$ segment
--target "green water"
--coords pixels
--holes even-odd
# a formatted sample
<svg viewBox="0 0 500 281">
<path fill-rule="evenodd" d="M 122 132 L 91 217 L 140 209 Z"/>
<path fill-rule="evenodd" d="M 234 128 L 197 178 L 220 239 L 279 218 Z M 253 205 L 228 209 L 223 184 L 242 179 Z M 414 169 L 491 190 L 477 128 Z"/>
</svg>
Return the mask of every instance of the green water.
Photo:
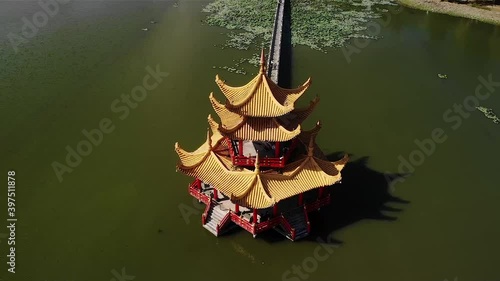
<svg viewBox="0 0 500 281">
<path fill-rule="evenodd" d="M 346 168 L 346 173 L 360 172 L 351 182 L 363 183 L 365 192 L 355 195 L 352 205 L 328 208 L 314 218 L 316 231 L 307 241 L 291 242 L 272 234 L 254 238 L 242 230 L 217 239 L 201 226 L 201 210 L 186 220 L 179 209 L 196 208 L 186 188 L 191 179 L 175 172 L 176 155 L 172 145 L 178 140 L 185 149 L 194 149 L 204 141 L 207 126 L 206 117 L 212 111 L 207 95 L 212 91 L 222 100 L 213 79 L 218 72 L 232 85 L 239 85 L 252 78 L 212 68 L 231 64 L 245 56 L 250 56 L 258 50 L 240 51 L 213 47 L 225 43 L 227 30 L 200 24 L 204 16 L 200 11 L 206 2 L 180 1 L 176 8 L 170 1 L 70 3 L 15 54 L 5 36 L 10 32 L 19 31 L 23 16 L 29 17 L 38 10 L 36 2 L 0 2 L 0 171 L 5 175 L 10 168 L 16 170 L 16 274 L 7 271 L 8 241 L 0 237 L 0 279 L 20 281 L 69 281 L 118 280 L 114 274 L 123 270 L 135 280 L 289 280 L 388 281 L 439 281 L 456 279 L 460 281 L 497 281 L 500 277 L 500 234 L 498 170 L 500 127 L 478 111 L 473 111 L 455 131 L 442 114 L 474 93 L 480 75 L 500 82 L 500 28 L 462 19 L 409 10 L 393 16 L 388 26 L 381 30 L 382 39 L 372 42 L 348 62 L 339 48 L 325 54 L 300 46 L 294 49 L 294 86 L 313 76 L 313 86 L 300 103 L 305 104 L 318 93 L 322 102 L 305 125 L 310 126 L 319 118 L 324 125 L 318 141 L 326 152 L 345 151 L 353 154 L 353 160 L 368 156 L 367 167 Z M 405 180 L 382 193 L 379 172 L 398 172 L 399 154 L 406 159 L 418 148 L 414 141 L 429 138 L 434 128 L 442 128 L 448 138 Z M 74 149 L 85 138 L 80 131 L 96 129 L 103 118 L 110 118 L 114 129 L 69 173 L 63 174 L 60 183 L 51 165 L 55 161 L 64 164 L 68 146 Z M 112 110 L 111 104 L 143 81 L 147 65 L 170 74 L 122 119 L 123 115 Z M 323 261 L 314 261 L 318 236 L 324 240 L 329 233 L 338 242 L 330 255 L 324 248 L 319 250 Z M 481 105 L 500 113 L 500 86 Z M 382 220 L 359 211 L 366 205 L 378 208 L 381 213 L 396 220 Z M 0 225 L 6 224 L 6 185 L 1 193 Z M 386 192 L 408 202 L 403 204 L 380 199 Z M 294 265 L 302 267 L 303 279 L 292 272 Z M 440 80 L 436 73 L 448 74 L 448 79 Z M 402 209 L 395 213 L 389 207 Z"/>
</svg>

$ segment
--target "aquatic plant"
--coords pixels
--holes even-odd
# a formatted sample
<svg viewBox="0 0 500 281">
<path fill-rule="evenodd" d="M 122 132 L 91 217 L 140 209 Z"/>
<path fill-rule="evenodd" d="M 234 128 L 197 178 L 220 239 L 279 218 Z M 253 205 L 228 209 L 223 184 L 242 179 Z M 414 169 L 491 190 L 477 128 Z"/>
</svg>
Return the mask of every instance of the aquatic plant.
<svg viewBox="0 0 500 281">
<path fill-rule="evenodd" d="M 480 107 L 476 107 L 476 109 L 482 112 L 487 118 L 492 119 L 493 123 L 498 124 L 500 124 L 500 118 L 496 116 L 496 115 L 491 108 L 487 108 L 479 106 Z"/>
<path fill-rule="evenodd" d="M 275 1 L 250 0 L 216 0 L 205 7 L 202 12 L 210 13 L 205 20 L 207 24 L 226 28 L 232 30 L 238 30 L 229 34 L 230 39 L 225 46 L 240 49 L 248 49 L 252 42 L 253 44 L 256 38 L 267 41 L 271 40 L 274 19 Z"/>
<path fill-rule="evenodd" d="M 330 47 L 340 47 L 343 43 L 351 38 L 376 38 L 362 32 L 367 29 L 366 23 L 373 18 L 378 18 L 385 9 L 377 8 L 383 5 L 393 5 L 393 1 L 385 0 L 362 0 L 358 1 L 340 0 L 291 0 L 292 10 L 292 44 L 305 45 L 317 50 L 324 50 Z M 276 1 L 272 0 L 216 0 L 205 7 L 203 11 L 209 14 L 205 20 L 209 24 L 239 31 L 230 33 L 227 46 L 239 49 L 248 49 L 250 45 L 258 40 L 267 42 L 271 39 L 276 5 Z"/>
<path fill-rule="evenodd" d="M 367 29 L 367 22 L 371 19 L 378 18 L 385 10 L 383 5 L 395 5 L 391 0 L 360 0 L 356 1 L 344 0 L 291 0 L 292 10 L 292 45 L 304 45 L 316 50 L 326 52 L 328 48 L 340 47 L 351 38 L 359 38 L 378 39 L 368 34 Z M 248 50 L 253 46 L 259 48 L 264 41 L 266 46 L 271 39 L 276 5 L 276 0 L 215 0 L 203 9 L 208 15 L 205 21 L 207 24 L 226 28 L 232 31 L 228 34 L 229 38 L 223 48 L 228 47 L 243 50 Z"/>
<path fill-rule="evenodd" d="M 237 49 L 244 50 L 248 50 L 249 47 L 257 36 L 256 34 L 249 32 L 244 32 L 242 33 L 229 33 L 229 39 L 226 44 L 227 47 L 231 47 Z"/>
</svg>

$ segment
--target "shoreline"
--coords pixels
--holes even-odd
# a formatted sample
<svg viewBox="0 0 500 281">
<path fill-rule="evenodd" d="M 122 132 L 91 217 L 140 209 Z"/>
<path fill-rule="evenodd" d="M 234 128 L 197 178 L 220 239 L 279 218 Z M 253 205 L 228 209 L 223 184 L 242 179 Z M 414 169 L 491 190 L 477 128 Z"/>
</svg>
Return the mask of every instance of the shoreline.
<svg viewBox="0 0 500 281">
<path fill-rule="evenodd" d="M 471 6 L 466 4 L 451 3 L 439 0 L 397 0 L 398 3 L 404 6 L 416 9 L 428 11 L 443 14 L 459 17 L 477 20 L 482 22 L 491 24 L 496 25 L 500 25 L 500 6 L 495 7 L 491 6 L 484 6 L 490 8 L 494 8 L 494 10 L 489 10 Z"/>
</svg>

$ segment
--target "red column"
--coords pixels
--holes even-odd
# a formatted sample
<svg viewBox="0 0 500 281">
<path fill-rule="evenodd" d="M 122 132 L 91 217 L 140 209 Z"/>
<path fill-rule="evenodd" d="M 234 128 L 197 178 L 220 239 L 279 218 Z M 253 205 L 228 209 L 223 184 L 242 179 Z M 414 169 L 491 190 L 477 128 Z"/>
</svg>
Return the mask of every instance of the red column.
<svg viewBox="0 0 500 281">
<path fill-rule="evenodd" d="M 239 205 L 237 204 L 235 204 L 235 212 L 238 213 L 239 213 Z"/>
<path fill-rule="evenodd" d="M 239 150 L 238 148 L 239 152 L 239 156 L 243 156 L 243 141 L 241 140 L 239 140 Z"/>
<path fill-rule="evenodd" d="M 276 217 L 278 213 L 278 204 L 275 204 L 273 207 L 273 216 Z"/>
<path fill-rule="evenodd" d="M 213 192 L 214 196 L 214 199 L 217 200 L 218 198 L 218 193 L 216 188 L 213 189 L 214 193 Z"/>
<path fill-rule="evenodd" d="M 324 188 L 325 187 L 320 187 L 319 189 L 318 200 L 320 197 L 321 199 L 323 194 Z"/>
<path fill-rule="evenodd" d="M 256 224 L 257 222 L 257 209 L 253 209 L 253 223 Z"/>
<path fill-rule="evenodd" d="M 276 142 L 275 145 L 275 157 L 278 158 L 280 157 L 280 142 Z"/>
<path fill-rule="evenodd" d="M 287 150 L 286 155 L 284 155 L 285 160 L 289 160 L 288 159 L 293 151 L 296 144 L 296 139 L 293 139 Z"/>
<path fill-rule="evenodd" d="M 298 138 L 296 138 L 292 140 L 292 143 L 289 150 L 289 154 L 291 154 L 295 149 L 297 145 L 298 140 L 296 139 Z"/>
<path fill-rule="evenodd" d="M 298 205 L 301 206 L 303 203 L 303 193 L 300 193 L 299 196 L 299 201 Z"/>
</svg>

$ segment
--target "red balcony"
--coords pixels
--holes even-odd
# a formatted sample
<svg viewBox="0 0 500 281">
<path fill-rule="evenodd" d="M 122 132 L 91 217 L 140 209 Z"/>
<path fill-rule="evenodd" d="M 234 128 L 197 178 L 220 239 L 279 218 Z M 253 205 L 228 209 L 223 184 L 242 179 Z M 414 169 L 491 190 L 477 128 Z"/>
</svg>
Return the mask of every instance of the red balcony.
<svg viewBox="0 0 500 281">
<path fill-rule="evenodd" d="M 286 164 L 296 146 L 297 141 L 293 140 L 284 150 L 280 150 L 280 143 L 275 144 L 275 148 L 276 152 L 275 155 L 282 155 L 278 157 L 261 156 L 261 153 L 259 151 L 259 166 L 262 167 L 279 168 L 283 168 Z M 229 139 L 226 140 L 232 160 L 233 165 L 237 166 L 250 167 L 256 166 L 255 165 L 256 156 L 249 156 L 239 155 L 239 151 L 242 150 L 242 145 Z"/>
</svg>

